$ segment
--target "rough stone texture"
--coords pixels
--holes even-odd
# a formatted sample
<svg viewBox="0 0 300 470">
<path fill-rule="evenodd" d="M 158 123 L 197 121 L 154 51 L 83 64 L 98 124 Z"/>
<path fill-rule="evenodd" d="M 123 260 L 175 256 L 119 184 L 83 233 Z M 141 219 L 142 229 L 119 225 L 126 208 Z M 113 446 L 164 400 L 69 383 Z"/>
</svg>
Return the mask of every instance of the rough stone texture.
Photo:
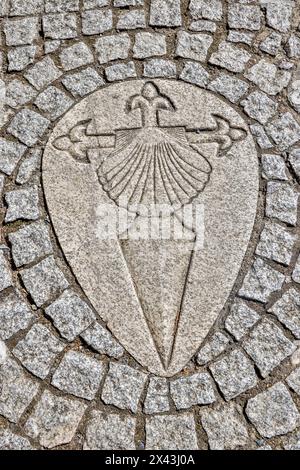
<svg viewBox="0 0 300 470">
<path fill-rule="evenodd" d="M 27 72 L 25 74 L 26 79 L 37 89 L 39 90 L 43 88 L 59 78 L 63 74 L 58 68 L 50 57 L 47 57 L 42 60 L 38 62 Z"/>
<path fill-rule="evenodd" d="M 105 74 L 108 81 L 110 82 L 118 80 L 123 80 L 136 77 L 136 73 L 135 66 L 133 62 L 129 62 L 126 64 L 117 64 L 110 66 L 105 69 Z"/>
<path fill-rule="evenodd" d="M 243 32 L 236 30 L 230 30 L 227 37 L 227 41 L 235 43 L 239 43 L 246 44 L 250 46 L 252 44 L 255 34 L 253 33 L 247 32 Z"/>
<path fill-rule="evenodd" d="M 30 44 L 38 37 L 39 26 L 37 17 L 32 18 L 12 19 L 7 19 L 4 23 L 4 31 L 6 39 L 6 46 L 18 46 Z"/>
<path fill-rule="evenodd" d="M 10 0 L 10 7 L 9 12 L 10 16 L 23 16 L 42 13 L 43 11 L 44 4 L 44 0 L 26 0 L 28 1 L 24 2 L 21 0 Z"/>
<path fill-rule="evenodd" d="M 288 180 L 285 162 L 281 155 L 271 154 L 262 154 L 262 166 L 263 170 L 262 175 L 264 178 L 269 179 Z"/>
<path fill-rule="evenodd" d="M 50 86 L 44 91 L 39 95 L 35 101 L 35 105 L 39 108 L 39 110 L 46 114 L 50 120 L 55 120 L 67 111 L 73 104 L 73 100 L 70 98 L 63 92 L 56 87 Z"/>
<path fill-rule="evenodd" d="M 300 178 L 300 149 L 298 148 L 292 150 L 289 155 L 289 161 L 292 167 L 292 168 L 296 174 L 297 177 Z"/>
<path fill-rule="evenodd" d="M 274 141 L 278 146 L 280 150 L 287 150 L 291 146 L 299 141 L 300 137 L 300 126 L 298 122 L 294 118 L 291 113 L 284 113 L 281 117 L 270 123 L 266 126 L 267 132 Z"/>
<path fill-rule="evenodd" d="M 286 46 L 289 58 L 298 59 L 300 58 L 300 37 L 293 34 L 292 34 L 288 41 L 287 45 Z"/>
<path fill-rule="evenodd" d="M 245 95 L 249 88 L 248 84 L 242 80 L 233 76 L 228 75 L 224 73 L 222 73 L 214 80 L 208 85 L 208 89 L 219 93 L 232 102 L 236 103 L 240 100 L 243 95 Z"/>
<path fill-rule="evenodd" d="M 150 6 L 150 17 L 149 22 L 150 26 L 164 26 L 168 27 L 177 26 L 181 26 L 182 22 L 181 15 L 180 0 L 152 0 Z"/>
<path fill-rule="evenodd" d="M 257 91 L 252 92 L 246 99 L 241 102 L 242 107 L 243 106 L 244 110 L 248 115 L 262 124 L 266 124 L 276 113 L 278 105 L 275 101 L 271 99 L 264 93 Z"/>
<path fill-rule="evenodd" d="M 36 144 L 38 141 L 44 134 L 50 123 L 50 121 L 34 111 L 27 109 L 23 109 L 12 120 L 8 129 L 8 132 L 19 139 L 21 142 L 30 147 Z"/>
<path fill-rule="evenodd" d="M 9 338 L 20 331 L 26 329 L 32 321 L 34 317 L 30 310 L 22 299 L 18 291 L 9 292 L 6 296 L 3 296 L 0 301 L 0 338 L 5 340 Z"/>
<path fill-rule="evenodd" d="M 209 74 L 201 65 L 194 62 L 187 62 L 184 67 L 180 75 L 180 79 L 181 79 L 187 82 L 192 83 L 201 87 L 205 87 L 208 83 L 209 79 Z"/>
<path fill-rule="evenodd" d="M 286 438 L 284 445 L 284 449 L 287 450 L 300 450 L 300 434 L 299 432 L 295 432 L 297 433 L 293 434 Z"/>
<path fill-rule="evenodd" d="M 94 59 L 93 55 L 90 50 L 85 43 L 82 42 L 74 44 L 74 45 L 64 49 L 60 54 L 60 58 L 62 66 L 64 70 L 69 71 L 82 66 L 92 63 Z"/>
<path fill-rule="evenodd" d="M 230 332 L 235 338 L 238 341 L 246 334 L 248 333 L 249 329 L 253 327 L 261 317 L 256 311 L 249 307 L 246 303 L 239 299 L 236 299 L 233 304 L 231 308 L 230 312 L 225 321 L 225 326 L 226 330 Z"/>
<path fill-rule="evenodd" d="M 276 95 L 282 91 L 287 86 L 289 82 L 291 77 L 291 73 L 287 71 L 278 69 L 275 64 L 271 63 L 262 58 L 258 63 L 252 66 L 244 76 L 257 85 L 260 89 L 268 94 L 272 95 Z"/>
<path fill-rule="evenodd" d="M 117 359 L 121 357 L 124 353 L 124 348 L 116 341 L 108 330 L 98 323 L 95 323 L 86 329 L 80 335 L 89 346 L 100 354 L 104 354 Z"/>
<path fill-rule="evenodd" d="M 46 0 L 45 5 L 45 12 L 48 13 L 57 12 L 74 11 L 78 11 L 79 9 L 79 0 Z"/>
<path fill-rule="evenodd" d="M 45 379 L 49 373 L 51 367 L 56 357 L 64 348 L 64 344 L 42 324 L 35 324 L 23 339 L 17 343 L 12 352 L 28 370 L 40 378 Z"/>
<path fill-rule="evenodd" d="M 28 182 L 35 171 L 39 168 L 41 161 L 42 151 L 39 149 L 31 149 L 28 153 L 28 155 L 25 160 L 23 160 L 19 167 L 19 169 L 16 178 L 16 182 L 19 184 L 23 184 Z"/>
<path fill-rule="evenodd" d="M 261 259 L 257 258 L 254 262 L 250 270 L 246 276 L 242 287 L 239 292 L 239 295 L 248 299 L 257 300 L 264 303 L 268 301 L 271 294 L 281 289 L 282 286 L 285 279 L 284 275 L 267 264 Z"/>
<path fill-rule="evenodd" d="M 11 431 L 7 428 L 0 428 L 0 450 L 12 450 L 19 451 L 32 450 L 35 448 L 30 444 L 29 440 Z"/>
<path fill-rule="evenodd" d="M 198 449 L 194 418 L 192 414 L 187 413 L 174 416 L 171 415 L 167 416 L 160 416 L 150 417 L 146 419 L 146 450 L 194 450 Z"/>
<path fill-rule="evenodd" d="M 268 26 L 269 26 L 283 33 L 288 32 L 291 24 L 292 16 L 293 12 L 293 8 L 295 5 L 294 1 L 280 2 L 274 1 L 270 2 L 266 0 L 261 0 L 261 4 L 266 7 L 266 18 Z"/>
<path fill-rule="evenodd" d="M 145 14 L 143 10 L 131 10 L 127 12 L 122 12 L 119 16 L 119 18 L 117 24 L 117 29 L 122 30 L 129 30 L 133 29 L 146 28 Z"/>
<path fill-rule="evenodd" d="M 30 220 L 34 220 L 38 219 L 40 214 L 38 188 L 34 186 L 26 188 L 12 191 L 5 193 L 5 199 L 8 206 L 5 218 L 6 223 L 15 221 L 19 219 Z"/>
<path fill-rule="evenodd" d="M 99 75 L 93 68 L 89 68 L 65 77 L 62 81 L 63 84 L 68 91 L 71 92 L 74 97 L 82 97 L 94 91 L 99 87 L 104 85 L 104 80 Z"/>
<path fill-rule="evenodd" d="M 33 46 L 22 46 L 14 48 L 9 50 L 7 55 L 8 63 L 8 71 L 21 71 L 34 61 L 34 58 L 37 50 L 37 46 L 31 45 Z"/>
<path fill-rule="evenodd" d="M 114 35 L 101 37 L 96 40 L 95 45 L 96 52 L 98 53 L 98 59 L 101 65 L 102 64 L 118 59 L 125 59 L 128 57 L 130 45 L 131 43 L 129 35 L 125 33 Z"/>
<path fill-rule="evenodd" d="M 300 396 L 300 367 L 297 368 L 291 372 L 286 379 L 286 381 L 291 389 L 295 392 Z"/>
<path fill-rule="evenodd" d="M 0 170 L 8 175 L 12 174 L 19 161 L 23 155 L 27 147 L 19 143 L 0 138 Z"/>
<path fill-rule="evenodd" d="M 82 13 L 82 31 L 84 35 L 90 35 L 101 34 L 112 29 L 113 22 L 112 19 L 112 10 L 98 10 L 92 9 L 94 10 L 87 10 Z"/>
<path fill-rule="evenodd" d="M 210 35 L 193 33 L 191 34 L 184 31 L 180 31 L 177 36 L 177 41 L 176 52 L 177 56 L 204 62 L 207 56 L 209 47 L 210 47 L 213 41 L 212 37 Z"/>
<path fill-rule="evenodd" d="M 30 86 L 18 80 L 12 80 L 6 87 L 6 104 L 13 108 L 17 108 L 25 104 L 33 99 L 37 92 Z"/>
<path fill-rule="evenodd" d="M 261 26 L 261 14 L 259 6 L 253 5 L 249 5 L 233 4 L 229 6 L 228 13 L 228 23 L 230 28 L 236 29 L 259 30 Z"/>
<path fill-rule="evenodd" d="M 201 423 L 208 437 L 209 447 L 212 450 L 236 450 L 245 447 L 249 442 L 249 437 L 245 420 L 242 415 L 238 411 L 235 405 L 232 403 L 222 407 L 220 406 L 213 410 L 205 410 L 201 412 Z"/>
<path fill-rule="evenodd" d="M 253 387 L 257 384 L 257 377 L 255 373 L 254 367 L 248 358 L 239 350 L 235 350 L 211 365 L 210 368 L 214 378 L 218 384 L 226 400 L 230 400 Z"/>
<path fill-rule="evenodd" d="M 198 31 L 203 31 L 210 32 L 214 33 L 216 31 L 217 27 L 217 26 L 214 22 L 207 20 L 196 20 L 191 23 L 189 27 L 189 30 L 197 32 Z"/>
<path fill-rule="evenodd" d="M 299 193 L 295 190 L 293 186 L 288 183 L 274 182 L 269 182 L 267 187 L 266 210 L 266 216 L 269 217 L 278 219 L 283 222 L 285 222 L 293 226 L 295 226 L 297 222 L 297 212 Z"/>
<path fill-rule="evenodd" d="M 282 42 L 282 37 L 279 33 L 273 32 L 271 32 L 260 44 L 259 46 L 261 51 L 266 52 L 271 55 L 275 56 L 278 52 Z"/>
<path fill-rule="evenodd" d="M 62 290 L 68 288 L 68 282 L 61 271 L 56 264 L 53 256 L 50 256 L 34 266 L 21 271 L 21 277 L 24 284 L 37 306 L 41 306 L 42 305 L 56 295 Z"/>
<path fill-rule="evenodd" d="M 87 424 L 86 434 L 86 438 L 83 446 L 83 450 L 135 450 L 135 444 L 134 440 L 135 436 L 136 419 L 130 416 L 119 415 L 97 411 L 93 411 L 90 419 Z"/>
<path fill-rule="evenodd" d="M 263 149 L 269 149 L 273 147 L 273 145 L 271 142 L 264 129 L 264 127 L 259 124 L 254 124 L 249 126 L 252 134 L 256 139 L 258 145 Z"/>
<path fill-rule="evenodd" d="M 10 269 L 9 270 L 9 265 L 4 253 L 0 250 L 0 292 L 9 287 L 13 285 L 13 281 Z"/>
<path fill-rule="evenodd" d="M 146 414 L 151 414 L 169 411 L 170 407 L 168 394 L 169 392 L 169 385 L 167 379 L 158 377 L 151 377 L 149 383 L 146 397 L 144 403 L 143 409 Z"/>
<path fill-rule="evenodd" d="M 206 373 L 197 373 L 187 377 L 183 377 L 170 382 L 170 388 L 171 396 L 177 409 L 185 409 L 195 405 L 205 405 L 213 403 L 216 399 L 210 376 Z"/>
<path fill-rule="evenodd" d="M 243 345 L 248 354 L 253 360 L 259 369 L 262 376 L 265 377 L 271 373 L 275 367 L 276 367 L 296 350 L 296 346 L 285 336 L 280 328 L 272 321 L 264 319 L 250 332 L 249 338 L 243 341 Z"/>
<path fill-rule="evenodd" d="M 220 43 L 220 44 L 217 52 L 214 52 L 209 59 L 209 63 L 215 65 L 219 66 L 233 72 L 240 73 L 244 71 L 246 65 L 249 61 L 251 57 L 249 53 L 244 50 L 224 41 Z"/>
<path fill-rule="evenodd" d="M 193 19 L 205 18 L 211 20 L 218 21 L 222 19 L 222 11 L 223 13 L 222 2 L 219 0 L 191 0 L 189 6 L 189 10 L 191 15 Z"/>
<path fill-rule="evenodd" d="M 296 283 L 300 283 L 300 256 L 299 256 L 296 262 L 296 264 L 292 274 L 292 278 Z"/>
<path fill-rule="evenodd" d="M 135 37 L 135 41 L 133 49 L 133 57 L 138 58 L 145 58 L 153 56 L 160 56 L 166 54 L 166 40 L 164 35 L 156 33 L 143 32 L 141 33 L 137 33 Z"/>
<path fill-rule="evenodd" d="M 176 77 L 176 66 L 172 61 L 161 59 L 154 59 L 150 60 L 144 64 L 144 71 L 143 75 L 148 78 L 161 77 L 173 78 Z"/>
<path fill-rule="evenodd" d="M 295 288 L 290 288 L 290 289 L 283 294 L 283 295 L 268 311 L 273 313 L 277 317 L 279 321 L 287 327 L 294 335 L 298 339 L 300 339 L 300 294 Z"/>
<path fill-rule="evenodd" d="M 21 417 L 34 398 L 38 391 L 39 385 L 26 375 L 25 374 L 22 369 L 12 358 L 8 356 L 5 362 L 0 365 L 0 381 L 1 385 L 0 390 L 0 414 L 5 417 L 10 421 L 16 423 Z"/>
<path fill-rule="evenodd" d="M 208 342 L 201 348 L 196 357 L 196 360 L 199 365 L 203 365 L 209 362 L 215 358 L 223 352 L 226 348 L 229 343 L 229 338 L 221 332 L 216 332 Z"/>
<path fill-rule="evenodd" d="M 70 290 L 67 290 L 55 301 L 45 309 L 46 314 L 52 318 L 55 327 L 59 330 L 61 335 L 69 341 L 73 341 L 77 336 L 90 326 L 95 320 L 95 315 L 91 309 L 77 294 Z M 67 287 L 66 283 L 64 282 L 62 287 Z"/>
<path fill-rule="evenodd" d="M 1 339 L 0 341 L 0 364 L 3 364 L 6 360 L 8 352 L 7 348 L 5 344 Z"/>
<path fill-rule="evenodd" d="M 60 13 L 54 14 L 44 15 L 42 20 L 43 28 L 44 33 L 46 38 L 55 39 L 71 39 L 77 37 L 77 30 L 76 15 L 71 13 Z"/>
<path fill-rule="evenodd" d="M 146 374 L 126 365 L 110 362 L 109 370 L 104 383 L 101 398 L 104 402 L 104 403 L 113 405 L 121 409 L 128 409 L 135 413 L 138 411 L 138 404 L 146 382 L 147 376 Z"/>
<path fill-rule="evenodd" d="M 286 434 L 294 430 L 299 424 L 300 415 L 286 387 L 281 383 L 277 383 L 264 392 L 249 400 L 246 407 L 246 413 L 248 417 L 262 436 L 269 438 L 279 435 Z"/>
<path fill-rule="evenodd" d="M 297 237 L 278 224 L 270 221 L 267 221 L 261 234 L 259 242 L 256 249 L 256 254 L 286 265 L 290 263 L 292 256 L 293 252 L 293 248 Z"/>
<path fill-rule="evenodd" d="M 72 439 L 83 416 L 87 406 L 81 402 L 60 397 L 54 395 L 48 391 L 44 391 L 41 397 L 25 425 L 25 431 L 29 436 L 38 440 L 42 446 L 50 448 L 69 443 Z"/>
<path fill-rule="evenodd" d="M 65 356 L 56 370 L 51 381 L 52 385 L 67 393 L 74 394 L 72 395 L 90 400 L 94 399 L 98 390 L 105 371 L 104 364 L 99 361 L 80 352 L 74 351 L 69 351 Z"/>
</svg>

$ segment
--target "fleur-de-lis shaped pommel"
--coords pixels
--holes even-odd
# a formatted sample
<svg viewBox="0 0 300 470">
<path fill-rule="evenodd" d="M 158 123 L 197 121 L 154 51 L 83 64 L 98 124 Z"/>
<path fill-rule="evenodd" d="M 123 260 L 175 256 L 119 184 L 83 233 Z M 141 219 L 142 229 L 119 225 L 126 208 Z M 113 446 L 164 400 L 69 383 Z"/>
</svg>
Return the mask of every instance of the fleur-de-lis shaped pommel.
<svg viewBox="0 0 300 470">
<path fill-rule="evenodd" d="M 151 128 L 159 126 L 159 119 L 158 114 L 159 110 L 164 110 L 175 111 L 175 107 L 169 98 L 161 94 L 156 86 L 151 82 L 146 82 L 142 89 L 140 94 L 135 95 L 130 98 L 127 103 L 126 109 L 127 113 L 136 109 L 141 109 L 142 127 Z"/>
</svg>

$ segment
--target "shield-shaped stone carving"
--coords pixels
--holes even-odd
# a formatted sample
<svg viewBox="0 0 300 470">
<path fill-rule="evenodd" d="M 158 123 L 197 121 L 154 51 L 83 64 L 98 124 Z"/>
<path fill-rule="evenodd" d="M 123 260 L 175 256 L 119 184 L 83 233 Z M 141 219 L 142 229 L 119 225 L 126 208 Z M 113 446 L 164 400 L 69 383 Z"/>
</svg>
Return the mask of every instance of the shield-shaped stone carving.
<svg viewBox="0 0 300 470">
<path fill-rule="evenodd" d="M 259 178 L 256 147 L 243 118 L 228 104 L 211 93 L 189 84 L 172 80 L 136 80 L 107 86 L 84 99 L 67 113 L 56 126 L 48 142 L 43 159 L 43 182 L 46 200 L 53 226 L 66 259 L 79 284 L 99 315 L 122 344 L 139 363 L 153 373 L 162 376 L 171 376 L 179 372 L 195 353 L 207 335 L 232 291 L 245 256 L 256 216 Z M 150 211 L 143 213 L 140 207 L 147 208 L 162 205 L 170 209 L 166 216 L 174 223 L 172 236 L 144 239 L 132 236 L 143 224 L 161 220 L 164 216 Z M 126 227 L 118 227 L 116 237 L 103 237 L 100 233 L 107 220 L 98 208 L 107 206 L 129 216 Z M 188 205 L 192 206 L 195 215 L 201 207 L 202 234 L 183 220 L 183 211 Z M 181 239 L 173 235 L 177 225 L 186 229 Z"/>
</svg>

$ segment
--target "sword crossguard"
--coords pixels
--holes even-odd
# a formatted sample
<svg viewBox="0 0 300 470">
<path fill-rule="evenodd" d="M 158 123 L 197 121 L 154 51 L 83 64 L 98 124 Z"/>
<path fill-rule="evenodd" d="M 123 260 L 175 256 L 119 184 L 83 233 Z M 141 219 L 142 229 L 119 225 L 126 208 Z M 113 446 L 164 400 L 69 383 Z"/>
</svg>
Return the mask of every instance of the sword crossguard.
<svg viewBox="0 0 300 470">
<path fill-rule="evenodd" d="M 201 131 L 202 130 L 194 131 L 187 131 L 188 140 L 192 144 L 219 143 L 221 150 L 228 150 L 232 146 L 233 142 L 239 141 L 244 139 L 247 135 L 245 130 L 241 128 L 237 127 L 232 127 L 229 122 L 218 116 L 214 115 L 216 122 L 216 129 Z"/>
</svg>

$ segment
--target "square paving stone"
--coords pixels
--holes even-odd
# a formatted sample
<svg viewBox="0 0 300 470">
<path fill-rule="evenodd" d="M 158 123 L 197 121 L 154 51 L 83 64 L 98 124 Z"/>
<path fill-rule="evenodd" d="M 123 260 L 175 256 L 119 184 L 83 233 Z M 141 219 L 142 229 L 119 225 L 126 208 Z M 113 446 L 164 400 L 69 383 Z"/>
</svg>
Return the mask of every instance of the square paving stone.
<svg viewBox="0 0 300 470">
<path fill-rule="evenodd" d="M 222 73 L 216 78 L 208 85 L 208 89 L 219 93 L 232 102 L 235 103 L 239 101 L 243 95 L 245 95 L 249 88 L 249 85 L 244 81 L 236 77 L 228 75 L 224 73 Z"/>
<path fill-rule="evenodd" d="M 56 39 L 71 39 L 77 37 L 77 18 L 75 14 L 71 13 L 56 13 L 52 14 L 44 15 L 42 21 L 43 29 L 45 38 Z"/>
<path fill-rule="evenodd" d="M 300 367 L 298 367 L 290 373 L 286 379 L 286 381 L 291 389 L 295 392 L 300 396 Z"/>
<path fill-rule="evenodd" d="M 39 199 L 38 190 L 37 186 L 33 186 L 27 188 L 14 190 L 9 192 L 5 193 L 5 200 L 8 206 L 5 218 L 5 222 L 13 222 L 18 219 L 29 220 L 34 220 L 38 219 L 40 214 L 39 205 Z"/>
<path fill-rule="evenodd" d="M 135 34 L 135 41 L 133 49 L 133 57 L 138 58 L 145 58 L 153 56 L 160 56 L 166 54 L 166 39 L 164 35 L 157 33 L 144 32 Z"/>
<path fill-rule="evenodd" d="M 209 59 L 209 63 L 213 64 L 226 69 L 233 72 L 239 73 L 243 72 L 247 64 L 251 58 L 250 54 L 244 50 L 230 43 L 223 41 L 219 46 L 218 51 L 213 53 Z"/>
<path fill-rule="evenodd" d="M 6 39 L 6 46 L 16 46 L 30 44 L 36 39 L 38 38 L 39 25 L 38 18 L 34 17 L 29 18 L 13 19 L 7 19 L 4 23 L 4 32 Z"/>
<path fill-rule="evenodd" d="M 111 362 L 109 367 L 109 371 L 106 377 L 103 388 L 101 397 L 105 404 L 110 404 L 122 409 L 128 409 L 135 413 L 138 411 L 138 406 L 140 398 L 145 386 L 147 375 L 131 367 L 117 363 Z"/>
<path fill-rule="evenodd" d="M 60 54 L 60 58 L 63 69 L 67 71 L 92 63 L 94 61 L 94 57 L 91 51 L 85 43 L 79 42 L 69 47 L 64 49 Z"/>
<path fill-rule="evenodd" d="M 113 25 L 113 19 L 111 10 L 98 10 L 95 9 L 91 10 L 87 10 L 82 13 L 82 31 L 84 35 L 95 35 L 101 34 L 112 29 Z"/>
<path fill-rule="evenodd" d="M 102 77 L 100 77 L 98 73 L 94 69 L 90 67 L 86 69 L 74 74 L 64 77 L 62 81 L 63 84 L 68 91 L 72 93 L 73 96 L 78 97 L 82 97 L 94 91 L 105 83 Z"/>
<path fill-rule="evenodd" d="M 21 278 L 28 292 L 29 292 L 37 306 L 39 307 L 63 290 L 67 288 L 69 284 L 61 271 L 56 264 L 53 256 L 50 256 L 37 264 L 30 268 L 24 269 L 21 272 Z"/>
<path fill-rule="evenodd" d="M 104 354 L 116 358 L 120 358 L 124 353 L 124 349 L 113 337 L 110 332 L 97 322 L 90 326 L 84 331 L 81 334 L 81 336 L 88 345 L 100 354 Z"/>
<path fill-rule="evenodd" d="M 39 94 L 34 103 L 39 109 L 41 111 L 47 115 L 50 120 L 55 120 L 67 111 L 74 103 L 72 99 L 59 89 L 50 85 L 46 90 Z"/>
<path fill-rule="evenodd" d="M 249 419 L 254 425 L 258 431 L 263 437 L 271 438 L 278 435 L 286 434 L 294 430 L 299 424 L 300 416 L 295 404 L 286 387 L 281 383 L 277 383 L 265 391 L 257 395 L 248 401 L 246 408 L 246 413 Z"/>
<path fill-rule="evenodd" d="M 12 247 L 12 255 L 15 265 L 18 267 L 28 264 L 35 261 L 44 256 L 51 254 L 53 250 L 49 232 L 49 226 L 41 221 L 32 223 L 13 232 L 7 236 Z"/>
<path fill-rule="evenodd" d="M 213 383 L 209 374 L 205 373 L 197 373 L 187 377 L 183 377 L 170 382 L 170 389 L 171 395 L 177 409 L 185 409 L 195 405 L 205 405 L 213 403 L 216 400 L 213 385 Z"/>
<path fill-rule="evenodd" d="M 285 161 L 281 155 L 273 154 L 263 154 L 262 156 L 263 178 L 269 179 L 282 180 L 288 180 Z"/>
<path fill-rule="evenodd" d="M 293 234 L 278 224 L 270 221 L 267 221 L 261 234 L 259 242 L 256 249 L 256 254 L 273 260 L 277 262 L 285 265 L 289 265 L 292 257 L 294 247 L 297 237 Z"/>
<path fill-rule="evenodd" d="M 249 335 L 249 338 L 244 340 L 243 346 L 249 355 L 253 360 L 259 369 L 263 377 L 265 377 L 275 369 L 281 362 L 292 354 L 296 350 L 296 346 L 284 335 L 282 331 L 275 323 L 265 319 L 263 319 L 258 325 L 253 328 Z"/>
<path fill-rule="evenodd" d="M 212 36 L 205 34 L 188 33 L 184 31 L 180 31 L 177 36 L 177 40 L 176 53 L 177 56 L 203 62 L 205 61 L 208 53 L 208 50 L 211 45 L 213 41 Z"/>
<path fill-rule="evenodd" d="M 203 365 L 212 360 L 222 353 L 226 348 L 229 343 L 229 338 L 221 332 L 216 332 L 212 337 L 199 351 L 196 357 L 196 360 L 199 365 Z"/>
<path fill-rule="evenodd" d="M 274 314 L 282 324 L 286 326 L 294 335 L 298 339 L 300 339 L 300 292 L 293 288 L 288 289 L 283 295 L 268 311 Z"/>
<path fill-rule="evenodd" d="M 72 439 L 87 407 L 88 406 L 77 400 L 72 400 L 54 395 L 48 391 L 44 391 L 33 411 L 26 423 L 24 428 L 26 433 L 31 437 L 38 440 L 41 445 L 45 447 L 50 448 L 69 443 Z"/>
<path fill-rule="evenodd" d="M 26 335 L 25 338 L 18 342 L 13 351 L 14 356 L 18 358 L 23 365 L 31 372 L 35 375 L 43 379 L 45 379 L 49 373 L 52 365 L 58 354 L 63 350 L 65 346 L 48 328 L 41 324 L 35 324 Z"/>
<path fill-rule="evenodd" d="M 246 276 L 243 283 L 242 287 L 239 292 L 239 295 L 248 299 L 252 300 L 256 300 L 265 303 L 268 301 L 271 294 L 281 289 L 285 279 L 284 275 L 267 264 L 261 259 L 257 258 L 254 262 L 250 270 Z"/>
<path fill-rule="evenodd" d="M 146 397 L 144 403 L 144 413 L 151 414 L 169 411 L 170 407 L 169 400 L 169 386 L 168 382 L 166 378 L 158 377 L 151 377 L 149 383 Z"/>
<path fill-rule="evenodd" d="M 9 287 L 13 285 L 12 275 L 9 266 L 9 264 L 6 258 L 4 253 L 0 250 L 0 292 Z"/>
<path fill-rule="evenodd" d="M 54 325 L 59 331 L 62 336 L 69 341 L 73 341 L 76 337 L 90 326 L 95 320 L 95 315 L 89 306 L 74 292 L 70 290 L 67 290 L 55 301 L 45 309 L 46 314 L 53 320 Z"/>
<path fill-rule="evenodd" d="M 230 400 L 257 385 L 257 378 L 254 367 L 250 360 L 239 350 L 235 350 L 210 366 L 210 369 L 214 378 L 218 384 L 226 400 Z"/>
<path fill-rule="evenodd" d="M 0 428 L 0 450 L 32 450 L 35 448 L 30 444 L 29 440 L 11 431 L 7 428 Z"/>
<path fill-rule="evenodd" d="M 271 218 L 275 218 L 281 221 L 289 224 L 295 226 L 297 222 L 297 215 L 299 194 L 295 188 L 291 184 L 283 182 L 269 182 L 267 186 L 266 211 L 266 216 Z"/>
<path fill-rule="evenodd" d="M 236 450 L 247 445 L 250 441 L 247 429 L 247 423 L 243 416 L 237 409 L 235 404 L 231 403 L 224 406 L 220 406 L 215 409 L 209 409 L 201 411 L 201 423 L 208 437 L 209 447 L 212 450 Z"/>
<path fill-rule="evenodd" d="M 182 22 L 181 15 L 181 4 L 180 0 L 152 0 L 150 6 L 150 17 L 149 22 L 150 26 L 181 26 Z"/>
<path fill-rule="evenodd" d="M 255 325 L 260 318 L 260 315 L 253 309 L 249 307 L 246 303 L 239 299 L 236 299 L 233 304 L 231 308 L 230 312 L 225 321 L 225 326 L 226 330 L 230 332 L 238 342 L 247 332 L 248 334 L 249 329 Z"/>
<path fill-rule="evenodd" d="M 50 124 L 50 121 L 38 113 L 29 109 L 23 109 L 13 118 L 7 130 L 7 132 L 20 140 L 21 142 L 30 147 L 34 146 L 43 135 Z"/>
<path fill-rule="evenodd" d="M 39 385 L 27 376 L 22 369 L 11 357 L 7 357 L 6 361 L 0 365 L 0 414 L 16 424 L 26 409 L 34 398 L 38 391 Z"/>
<path fill-rule="evenodd" d="M 10 49 L 7 54 L 8 66 L 8 71 L 21 71 L 34 62 L 35 55 L 37 51 L 37 46 L 31 45 L 33 46 L 21 46 Z"/>
<path fill-rule="evenodd" d="M 95 47 L 96 51 L 98 54 L 98 59 L 101 65 L 102 64 L 118 59 L 125 59 L 128 57 L 131 41 L 129 35 L 126 33 L 120 33 L 120 34 L 108 36 L 101 37 L 95 41 Z"/>
<path fill-rule="evenodd" d="M 25 329 L 28 327 L 35 317 L 34 315 L 24 301 L 18 291 L 11 291 L 6 296 L 2 296 L 0 303 L 0 338 L 4 340 L 8 339 L 12 336 L 20 331 Z"/>
<path fill-rule="evenodd" d="M 86 437 L 83 447 L 83 450 L 135 450 L 135 436 L 136 420 L 134 417 L 130 416 L 106 413 L 94 410 L 87 424 Z"/>
<path fill-rule="evenodd" d="M 0 170 L 8 175 L 12 174 L 18 163 L 21 158 L 25 152 L 27 148 L 23 145 L 19 143 L 0 138 Z"/>
<path fill-rule="evenodd" d="M 188 414 L 172 415 L 165 415 L 146 418 L 146 450 L 194 450 L 198 449 L 198 446 L 194 418 L 193 414 L 187 413 Z"/>
<path fill-rule="evenodd" d="M 222 19 L 223 8 L 221 0 L 191 0 L 189 4 L 189 11 L 192 18 L 195 19 L 203 18 L 211 20 L 218 21 Z"/>
<path fill-rule="evenodd" d="M 38 62 L 25 73 L 26 78 L 35 88 L 39 90 L 43 88 L 59 78 L 62 74 L 62 73 L 50 57 L 46 57 L 39 62 Z"/>
<path fill-rule="evenodd" d="M 103 363 L 96 359 L 80 352 L 74 351 L 68 351 L 65 355 L 55 372 L 51 381 L 52 385 L 63 391 L 74 395 L 83 398 L 90 400 L 94 399 L 99 388 L 100 384 L 105 372 L 105 367 Z"/>
</svg>

